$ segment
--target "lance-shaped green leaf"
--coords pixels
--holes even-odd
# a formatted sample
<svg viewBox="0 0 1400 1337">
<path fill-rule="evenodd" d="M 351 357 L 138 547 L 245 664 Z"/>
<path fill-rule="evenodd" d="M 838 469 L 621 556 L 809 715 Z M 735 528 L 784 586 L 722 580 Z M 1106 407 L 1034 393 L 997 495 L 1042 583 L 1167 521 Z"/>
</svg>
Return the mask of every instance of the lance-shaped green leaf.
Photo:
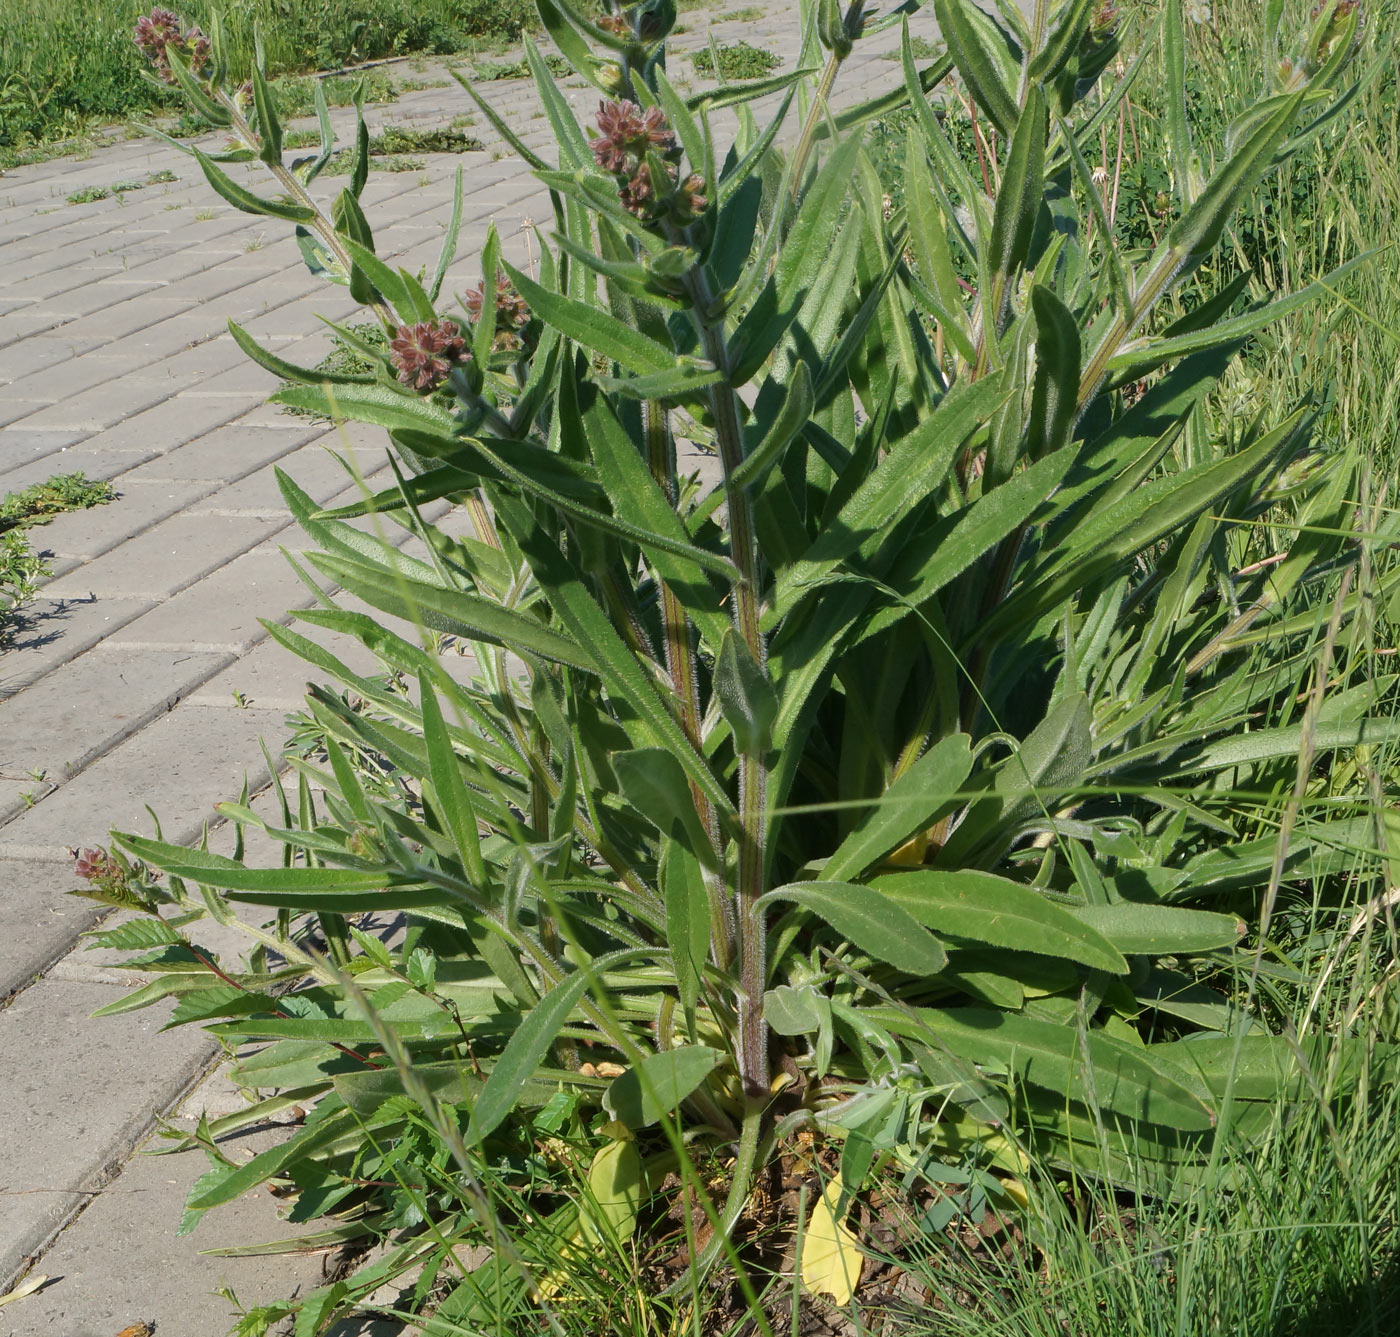
<svg viewBox="0 0 1400 1337">
<path fill-rule="evenodd" d="M 482 854 L 477 816 L 461 771 L 461 766 L 445 723 L 432 680 L 425 668 L 419 675 L 420 697 L 424 733 L 433 798 L 440 817 L 453 839 L 468 877 L 484 890 L 488 879 Z"/>
<path fill-rule="evenodd" d="M 760 756 L 771 747 L 773 723 L 778 709 L 777 697 L 769 678 L 731 627 L 725 632 L 715 664 L 713 680 L 722 715 L 730 727 L 736 749 L 741 755 Z"/>
<path fill-rule="evenodd" d="M 352 99 L 356 115 L 356 133 L 350 172 L 349 190 L 358 199 L 367 183 L 369 170 L 370 137 L 364 114 L 365 82 L 362 78 L 355 86 Z"/>
<path fill-rule="evenodd" d="M 901 596 L 901 601 L 875 613 L 863 635 L 876 635 L 917 608 L 1040 510 L 1074 463 L 1075 449 L 1067 448 L 1018 471 L 1011 479 L 961 510 L 943 517 L 914 536 L 900 551 L 886 576 L 886 584 Z"/>
<path fill-rule="evenodd" d="M 781 574 L 776 604 L 781 610 L 851 553 L 868 545 L 873 548 L 910 507 L 931 495 L 945 476 L 959 447 L 994 408 L 1003 392 L 1000 376 L 992 373 L 980 380 L 956 385 L 914 431 L 899 440 L 862 483 L 828 528 L 795 563 Z"/>
<path fill-rule="evenodd" d="M 782 406 L 760 441 L 748 453 L 729 479 L 734 486 L 755 487 L 765 478 L 769 470 L 782 456 L 795 437 L 810 421 L 815 400 L 810 373 L 805 362 L 797 362 L 787 386 Z"/>
<path fill-rule="evenodd" d="M 843 218 L 843 205 L 861 148 L 859 136 L 853 136 L 834 150 L 807 192 L 769 278 L 737 326 L 730 341 L 732 380 L 741 385 L 756 373 L 796 317 L 825 263 Z M 842 244 L 855 244 L 853 238 L 845 238 Z"/>
<path fill-rule="evenodd" d="M 1036 460 L 1067 445 L 1077 416 L 1081 361 L 1081 352 L 1078 325 L 1073 315 L 1052 290 L 1036 283 L 1030 293 L 1036 328 L 1035 358 L 1036 366 L 1026 444 L 1027 457 Z"/>
<path fill-rule="evenodd" d="M 970 93 L 1000 133 L 1010 138 L 1019 116 L 1019 109 L 1007 76 L 1009 59 L 1004 36 L 993 21 L 974 6 L 961 0 L 934 0 L 934 9 L 940 31 L 948 45 L 948 51 Z"/>
<path fill-rule="evenodd" d="M 472 353 L 477 366 L 483 368 L 489 366 L 496 330 L 497 311 L 496 296 L 497 275 L 500 259 L 500 238 L 493 222 L 488 224 L 485 242 L 481 253 L 482 299 L 479 315 L 472 333 Z"/>
<path fill-rule="evenodd" d="M 1372 261 L 1377 252 L 1372 250 L 1354 258 L 1292 293 L 1268 301 L 1238 316 L 1216 320 L 1197 327 L 1184 318 L 1168 328 L 1160 339 L 1130 347 L 1110 358 L 1106 367 L 1125 378 L 1143 375 L 1156 367 L 1180 357 L 1248 337 L 1269 325 L 1294 313 L 1325 296 L 1335 297 L 1338 286 L 1355 272 Z M 1235 290 L 1235 284 L 1230 284 L 1225 292 Z M 1245 285 L 1251 276 L 1243 275 Z"/>
<path fill-rule="evenodd" d="M 172 43 L 164 48 L 165 56 L 176 83 L 198 113 L 216 127 L 229 127 L 232 123 L 231 115 L 192 74 L 186 61 L 178 49 Z"/>
<path fill-rule="evenodd" d="M 944 936 L 1013 951 L 1057 957 L 1084 967 L 1121 975 L 1129 970 L 1118 944 L 1076 909 L 1052 902 L 1032 888 L 986 872 L 927 869 L 879 876 L 871 884 L 921 922 Z"/>
<path fill-rule="evenodd" d="M 996 283 L 994 298 L 1000 299 L 1012 277 L 1026 262 L 1037 217 L 1044 201 L 1044 175 L 1048 114 L 1043 92 L 1037 83 L 1031 87 L 1025 107 L 1015 125 L 996 201 L 986 259 Z M 993 309 L 999 312 L 1000 302 L 994 299 Z"/>
<path fill-rule="evenodd" d="M 876 1020 L 897 1034 L 909 1036 L 976 1063 L 1004 1063 L 1025 1082 L 1079 1103 L 1095 1103 L 1106 1113 L 1187 1131 L 1206 1131 L 1214 1125 L 1215 1115 L 1198 1084 L 1188 1079 L 1176 1064 L 1154 1063 L 1151 1051 L 1096 1031 L 990 1009 L 973 1008 L 899 1010 L 881 1007 L 871 1009 Z M 1085 1055 L 1093 1071 L 1085 1071 Z"/>
<path fill-rule="evenodd" d="M 711 906 L 701 864 L 682 841 L 671 840 L 666 844 L 659 868 L 661 888 L 665 904 L 666 941 L 670 952 L 678 996 L 687 1013 L 693 1012 L 698 1002 L 701 976 L 709 953 L 711 932 Z"/>
<path fill-rule="evenodd" d="M 542 23 L 551 40 L 575 72 L 586 79 L 603 93 L 608 96 L 610 91 L 601 84 L 593 70 L 594 61 L 588 44 L 553 0 L 536 0 L 536 8 Z"/>
<path fill-rule="evenodd" d="M 254 58 L 252 72 L 253 98 L 261 144 L 259 155 L 263 162 L 273 166 L 280 166 L 282 161 L 282 128 L 273 97 L 266 78 L 266 55 L 261 35 L 255 26 L 254 41 Z"/>
<path fill-rule="evenodd" d="M 1123 954 L 1156 955 L 1201 952 L 1234 946 L 1246 932 L 1246 924 L 1237 916 L 1180 907 L 1122 901 L 1118 903 L 1065 907 L 1066 912 L 1090 928 Z"/>
<path fill-rule="evenodd" d="M 227 1167 L 227 1173 L 216 1172 L 209 1183 L 207 1175 L 196 1183 L 186 1203 L 186 1211 L 202 1211 L 228 1203 L 280 1173 L 285 1168 L 308 1157 L 315 1151 L 339 1137 L 355 1124 L 356 1116 L 349 1110 L 329 1107 L 339 1105 L 339 1101 L 332 1099 L 323 1115 L 318 1108 L 317 1115 L 288 1139 L 257 1155 L 245 1164 Z"/>
<path fill-rule="evenodd" d="M 923 278 L 938 306 L 935 314 L 949 341 L 968 362 L 975 360 L 975 347 L 963 313 L 963 303 L 947 237 L 947 223 L 934 192 L 934 184 L 923 142 L 915 127 L 911 126 L 906 148 L 906 214 L 909 231 L 909 242 Z"/>
<path fill-rule="evenodd" d="M 309 206 L 282 200 L 270 200 L 257 195 L 236 183 L 206 154 L 192 146 L 191 151 L 200 165 L 210 185 L 220 196 L 240 210 L 252 214 L 273 217 L 297 223 L 310 223 L 316 216 L 316 211 Z"/>
<path fill-rule="evenodd" d="M 504 268 L 517 290 L 538 317 L 558 329 L 586 349 L 600 353 L 637 374 L 672 370 L 676 365 L 675 353 L 597 307 L 546 289 L 506 263 Z"/>
<path fill-rule="evenodd" d="M 318 124 L 319 143 L 317 156 L 298 170 L 301 180 L 308 185 L 317 178 L 329 163 L 334 151 L 335 138 L 323 81 L 318 79 L 313 81 L 313 98 Z"/>
<path fill-rule="evenodd" d="M 527 145 L 500 114 L 477 91 L 473 83 L 457 67 L 448 64 L 448 72 L 462 87 L 511 149 L 536 172 L 550 171 L 550 165 Z"/>
<path fill-rule="evenodd" d="M 1185 37 L 1181 0 L 1168 0 L 1163 19 L 1163 54 L 1166 78 L 1163 100 L 1165 109 L 1173 178 L 1183 205 L 1189 208 L 1195 201 L 1198 189 L 1193 172 L 1193 154 L 1186 100 Z"/>
<path fill-rule="evenodd" d="M 1125 562 L 1157 540 L 1188 523 L 1305 436 L 1310 421 L 1301 410 L 1249 448 L 1223 460 L 1207 463 L 1183 474 L 1156 479 L 1120 500 L 1119 505 L 1092 512 L 1074 531 L 1073 540 L 1054 569 L 1005 600 L 977 629 L 977 636 L 995 637 L 1025 617 L 1038 618 L 1038 611 L 1057 605 L 1067 594 Z"/>
<path fill-rule="evenodd" d="M 792 902 L 812 912 L 873 958 L 914 976 L 938 975 L 948 960 L 942 944 L 905 909 L 869 886 L 825 880 L 788 884 L 770 892 L 760 899 L 760 905 L 781 901 Z"/>
<path fill-rule="evenodd" d="M 681 762 L 686 772 L 724 816 L 733 816 L 732 801 L 662 699 L 656 681 L 629 649 L 610 617 L 595 600 L 576 564 L 567 559 L 553 538 L 542 530 L 535 517 L 512 498 L 503 495 L 497 499 L 497 510 L 515 538 L 542 587 L 549 591 L 552 609 L 586 658 L 583 667 L 600 676 L 614 693 L 629 706 L 632 717 L 624 724 L 637 747 L 661 746 L 670 750 Z"/>
<path fill-rule="evenodd" d="M 863 814 L 822 870 L 824 879 L 842 881 L 858 875 L 917 833 L 926 829 L 936 816 L 956 801 L 958 792 L 973 767 L 968 735 L 956 734 L 940 740 L 923 755 L 880 796 L 869 811 Z"/>
<path fill-rule="evenodd" d="M 270 401 L 310 411 L 337 421 L 351 420 L 384 427 L 390 430 L 409 429 L 451 431 L 455 425 L 451 414 L 433 402 L 415 395 L 402 393 L 381 383 L 366 384 L 346 383 L 331 385 L 321 383 L 282 390 L 270 397 Z"/>
<path fill-rule="evenodd" d="M 399 572 L 332 553 L 312 553 L 307 558 L 332 579 L 383 612 L 450 633 L 498 645 L 591 672 L 595 669 L 592 661 L 579 645 L 536 619 L 465 591 L 452 590 L 408 578 Z"/>
<path fill-rule="evenodd" d="M 1059 13 L 1054 29 L 1048 35 L 1044 45 L 1033 55 L 1028 68 L 1028 79 L 1033 84 L 1052 84 L 1075 54 L 1086 31 L 1098 0 L 1070 0 Z"/>
<path fill-rule="evenodd" d="M 693 113 L 719 110 L 733 105 L 751 103 L 769 95 L 784 91 L 808 77 L 821 72 L 816 67 L 804 66 L 787 73 L 760 79 L 746 81 L 742 84 L 723 85 L 688 95 L 685 100 L 686 105 Z"/>
<path fill-rule="evenodd" d="M 1307 95 L 1305 89 L 1294 94 L 1280 95 L 1263 104 L 1267 110 L 1254 129 L 1233 155 L 1213 174 L 1194 203 L 1188 207 L 1168 235 L 1167 245 L 1191 260 L 1208 254 L 1218 242 L 1226 224 L 1241 202 L 1273 164 L 1277 151 L 1287 136 Z"/>
<path fill-rule="evenodd" d="M 724 1056 L 719 1050 L 700 1045 L 691 1045 L 649 1055 L 613 1081 L 604 1097 L 604 1106 L 613 1118 L 634 1129 L 649 1126 L 677 1107 L 703 1083 Z"/>
<path fill-rule="evenodd" d="M 694 857 L 711 869 L 718 867 L 716 853 L 696 809 L 694 795 L 685 770 L 675 756 L 663 748 L 642 748 L 613 754 L 612 765 L 627 803 L 671 839 L 681 841 Z"/>
<path fill-rule="evenodd" d="M 1170 774 L 1179 775 L 1253 765 L 1282 758 L 1297 758 L 1306 742 L 1316 751 L 1383 745 L 1400 737 L 1400 718 L 1373 717 L 1356 720 L 1322 721 L 1309 727 L 1298 725 L 1251 731 L 1178 753 L 1171 761 Z"/>
<path fill-rule="evenodd" d="M 455 173 L 452 209 L 444 235 L 442 245 L 429 287 L 428 292 L 431 301 L 436 304 L 439 299 L 442 286 L 448 270 L 455 258 L 462 219 L 463 199 L 463 167 L 459 164 Z"/>
<path fill-rule="evenodd" d="M 477 1145 L 500 1125 L 516 1106 L 520 1094 L 542 1063 L 550 1047 L 588 989 L 590 974 L 581 971 L 557 983 L 522 1018 L 496 1062 L 471 1112 L 466 1138 L 468 1145 Z"/>
<path fill-rule="evenodd" d="M 527 61 L 535 81 L 541 104 L 554 132 L 560 155 L 561 165 L 579 166 L 593 161 L 587 138 L 578 123 L 553 74 L 527 31 L 523 38 Z"/>
<path fill-rule="evenodd" d="M 339 385 L 364 385 L 374 383 L 374 376 L 301 367 L 282 358 L 261 346 L 246 330 L 230 319 L 227 325 L 231 335 L 244 354 L 264 369 L 285 380 L 308 385 L 319 385 L 327 382 Z"/>
<path fill-rule="evenodd" d="M 565 435 L 577 429 L 586 440 L 601 479 L 616 510 L 633 518 L 645 531 L 664 537 L 668 542 L 659 546 L 642 545 L 647 558 L 681 603 L 713 653 L 730 623 L 711 584 L 688 558 L 693 546 L 682 521 L 651 473 L 613 408 L 604 395 L 588 392 L 585 386 L 577 397 L 564 393 L 559 398 L 560 429 Z M 731 584 L 735 573 L 728 566 L 722 575 Z"/>
</svg>

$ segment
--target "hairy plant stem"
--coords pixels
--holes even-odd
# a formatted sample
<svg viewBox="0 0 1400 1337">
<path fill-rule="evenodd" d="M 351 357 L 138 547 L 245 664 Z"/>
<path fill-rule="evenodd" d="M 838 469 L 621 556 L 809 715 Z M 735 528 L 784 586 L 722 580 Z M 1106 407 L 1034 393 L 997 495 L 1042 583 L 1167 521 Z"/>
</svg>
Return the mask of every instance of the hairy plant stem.
<svg viewBox="0 0 1400 1337">
<path fill-rule="evenodd" d="M 738 1007 L 740 1075 L 747 1100 L 766 1098 L 770 1087 L 766 1028 L 762 1016 L 762 999 L 766 978 L 766 917 L 757 904 L 764 891 L 768 768 L 762 755 L 739 753 L 739 862 L 736 895 L 740 964 Z M 766 671 L 766 645 L 760 628 L 759 589 L 759 556 L 751 502 L 746 489 L 733 481 L 744 457 L 738 390 L 729 379 L 730 367 L 722 315 L 712 315 L 716 302 L 702 271 L 694 268 L 685 281 L 699 321 L 705 355 L 727 378 L 711 388 L 708 394 L 722 469 L 732 560 L 740 575 L 730 590 L 734 627 L 757 667 Z"/>
<path fill-rule="evenodd" d="M 354 262 L 341 242 L 334 226 L 302 183 L 283 163 L 264 163 L 291 198 L 315 213 L 309 224 L 330 249 L 348 277 Z M 248 146 L 259 146 L 261 137 L 254 131 L 235 100 L 222 88 L 213 89 L 216 99 L 232 117 L 232 127 Z M 393 312 L 380 300 L 368 303 L 386 329 L 395 328 L 399 323 Z"/>
<path fill-rule="evenodd" d="M 658 579 L 662 606 L 666 665 L 679 706 L 682 728 L 698 754 L 703 755 L 700 696 L 693 633 L 683 605 L 667 582 Z M 672 507 L 676 506 L 678 494 L 674 449 L 668 411 L 657 401 L 644 401 L 643 420 L 650 471 Z M 733 959 L 734 917 L 719 876 L 706 868 L 703 873 L 709 905 L 712 959 L 721 970 L 728 970 Z M 717 856 L 723 856 L 723 839 L 717 811 L 703 789 L 692 779 L 689 783 L 692 799 Z"/>
<path fill-rule="evenodd" d="M 825 113 L 830 96 L 841 67 L 850 50 L 849 44 L 844 52 L 836 48 L 831 51 L 803 125 L 793 157 L 793 168 L 790 188 L 794 202 L 799 192 L 807 163 L 814 147 L 817 129 Z M 858 30 L 863 18 L 866 0 L 852 0 L 843 20 L 844 31 L 849 35 Z"/>
</svg>

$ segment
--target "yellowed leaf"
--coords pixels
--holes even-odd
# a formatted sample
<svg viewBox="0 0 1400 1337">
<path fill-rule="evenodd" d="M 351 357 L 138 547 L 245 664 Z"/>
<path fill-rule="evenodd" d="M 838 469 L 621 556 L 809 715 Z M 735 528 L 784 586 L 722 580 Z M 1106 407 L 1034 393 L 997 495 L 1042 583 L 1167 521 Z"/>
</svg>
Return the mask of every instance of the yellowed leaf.
<svg viewBox="0 0 1400 1337">
<path fill-rule="evenodd" d="M 1023 1181 L 1014 1177 L 999 1177 L 999 1182 L 1004 1192 L 1023 1209 L 1027 1208 L 1029 1204 L 1029 1192 Z"/>
<path fill-rule="evenodd" d="M 7 1293 L 0 1295 L 0 1307 L 4 1306 L 33 1294 L 43 1287 L 50 1278 L 45 1274 L 37 1274 L 27 1278 L 16 1287 Z"/>
<path fill-rule="evenodd" d="M 839 1173 L 828 1184 L 813 1210 L 803 1241 L 801 1264 L 801 1280 L 810 1292 L 829 1296 L 837 1306 L 849 1304 L 859 1282 L 864 1259 L 858 1239 L 836 1215 L 843 1190 Z"/>
<path fill-rule="evenodd" d="M 636 1143 L 629 1137 L 609 1141 L 594 1157 L 587 1175 L 592 1200 L 584 1203 L 580 1223 L 586 1236 L 596 1243 L 609 1234 L 619 1240 L 629 1239 L 634 1232 L 641 1198 L 642 1166 Z"/>
</svg>

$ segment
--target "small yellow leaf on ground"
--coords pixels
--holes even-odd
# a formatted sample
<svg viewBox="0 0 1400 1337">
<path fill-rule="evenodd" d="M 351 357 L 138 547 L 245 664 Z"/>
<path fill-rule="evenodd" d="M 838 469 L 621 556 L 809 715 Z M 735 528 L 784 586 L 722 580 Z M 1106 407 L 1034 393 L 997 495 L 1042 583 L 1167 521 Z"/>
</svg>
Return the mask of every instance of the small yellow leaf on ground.
<svg viewBox="0 0 1400 1337">
<path fill-rule="evenodd" d="M 587 1175 L 592 1200 L 584 1203 L 580 1224 L 586 1237 L 595 1242 L 604 1240 L 606 1230 L 618 1241 L 628 1240 L 635 1230 L 643 1177 L 641 1160 L 635 1142 L 629 1138 L 610 1141 L 595 1155 Z"/>
<path fill-rule="evenodd" d="M 858 1239 L 836 1215 L 843 1191 L 839 1174 L 829 1182 L 814 1209 L 803 1242 L 800 1279 L 809 1291 L 829 1296 L 836 1305 L 845 1305 L 851 1301 L 859 1281 L 864 1259 Z"/>
<path fill-rule="evenodd" d="M 44 1274 L 27 1277 L 19 1286 L 0 1296 L 0 1307 L 22 1299 L 38 1291 L 50 1278 Z"/>
</svg>

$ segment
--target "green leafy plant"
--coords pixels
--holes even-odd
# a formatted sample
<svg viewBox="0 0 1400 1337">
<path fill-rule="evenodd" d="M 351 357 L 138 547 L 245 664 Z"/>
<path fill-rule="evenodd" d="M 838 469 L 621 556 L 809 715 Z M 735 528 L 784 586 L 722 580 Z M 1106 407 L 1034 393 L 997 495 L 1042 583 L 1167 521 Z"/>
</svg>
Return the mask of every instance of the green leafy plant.
<svg viewBox="0 0 1400 1337">
<path fill-rule="evenodd" d="M 530 270 L 512 267 L 488 231 L 477 290 L 444 315 L 462 198 L 431 276 L 383 262 L 359 202 L 371 156 L 361 115 L 347 183 L 327 210 L 309 191 L 335 150 L 322 98 L 319 152 L 291 164 L 261 65 L 247 100 L 228 92 L 218 30 L 193 61 L 175 41 L 150 50 L 197 110 L 235 140 L 223 155 L 191 151 L 215 191 L 240 210 L 292 222 L 311 270 L 347 288 L 384 330 L 374 341 L 334 326 L 364 369 L 301 369 L 230 327 L 252 359 L 290 382 L 280 404 L 387 429 L 398 471 L 396 486 L 329 513 L 283 476 L 286 502 L 315 546 L 309 564 L 381 617 L 322 601 L 299 621 L 360 640 L 385 670 L 365 677 L 300 629 L 267 628 L 320 674 L 285 752 L 297 785 L 270 817 L 244 801 L 223 806 L 239 835 L 232 857 L 123 832 L 107 897 L 149 916 L 94 935 L 160 975 L 107 1011 L 179 996 L 175 1018 L 263 1048 L 234 1068 L 237 1082 L 316 1109 L 289 1142 L 242 1165 L 221 1154 L 216 1138 L 273 1107 L 266 1100 L 195 1135 L 213 1163 L 190 1196 L 187 1221 L 269 1179 L 296 1185 L 296 1219 L 341 1212 L 323 1239 L 390 1239 L 374 1267 L 304 1300 L 308 1333 L 415 1262 L 449 1284 L 440 1330 L 479 1330 L 484 1314 L 549 1310 L 551 1263 L 598 1250 L 600 1278 L 623 1266 L 668 1174 L 707 1226 L 685 1211 L 668 1290 L 691 1297 L 721 1257 L 738 1264 L 754 1181 L 779 1146 L 816 1133 L 838 1149 L 817 1212 L 839 1260 L 848 1204 L 878 1172 L 967 1154 L 1014 1176 L 1029 1157 L 1108 1180 L 1189 1175 L 1209 1160 L 1222 1121 L 1246 1138 L 1307 1082 L 1320 1053 L 1286 1035 L 1258 973 L 1282 884 L 1300 869 L 1374 840 L 1369 789 L 1347 754 L 1396 736 L 1368 667 L 1364 610 L 1395 581 L 1374 559 L 1389 522 L 1354 526 L 1358 482 L 1348 464 L 1311 443 L 1309 405 L 1244 413 L 1213 437 L 1208 412 L 1248 339 L 1339 285 L 1360 262 L 1233 314 L 1250 276 L 1230 274 L 1186 314 L 1164 319 L 1165 300 L 1212 259 L 1240 202 L 1344 108 L 1358 13 L 1332 0 L 1269 69 L 1215 161 L 1197 160 L 1178 76 L 1163 131 L 1178 197 L 1174 221 L 1150 254 L 1117 247 L 1087 157 L 1130 83 L 1087 97 L 1119 50 L 1113 11 L 1081 0 L 1028 20 L 937 0 L 949 53 L 921 70 L 905 30 L 902 89 L 832 116 L 826 100 L 856 42 L 883 23 L 824 2 L 804 9 L 804 52 L 792 73 L 682 98 L 661 60 L 675 7 L 661 0 L 598 16 L 540 0 L 540 18 L 561 53 L 606 97 L 593 132 L 579 125 L 534 43 L 526 55 L 559 149 L 547 162 L 464 80 L 482 112 L 553 193 L 556 227 Z M 861 129 L 908 103 L 903 204 L 887 211 Z M 983 126 L 980 179 L 951 144 L 927 96 L 955 68 Z M 258 946 L 246 969 L 209 956 L 179 926 L 201 913 L 242 928 Z M 817 87 L 790 151 L 778 147 L 796 85 Z M 220 165 L 260 159 L 279 193 L 255 194 Z M 454 1238 L 490 1242 L 490 1260 L 467 1275 L 450 1264 Z M 736 105 L 738 138 L 720 153 L 711 114 Z M 1168 0 L 1160 30 L 1169 54 L 1182 46 L 1181 7 Z M 471 527 L 427 524 L 423 508 L 446 497 Z M 728 1187 L 710 1203 L 706 1159 L 724 1155 Z M 409 928 L 387 944 L 367 917 L 393 914 Z M 375 532 L 392 523 L 418 537 L 415 556 Z M 244 856 L 250 838 L 273 841 L 273 867 Z M 762 127 L 748 105 L 772 92 L 782 104 Z"/>
<path fill-rule="evenodd" d="M 479 82 L 486 82 L 513 79 L 529 79 L 533 75 L 528 61 L 520 59 L 512 61 L 479 61 L 472 67 L 473 78 Z M 565 77 L 573 71 L 565 59 L 551 54 L 544 57 L 546 68 L 556 77 Z"/>
<path fill-rule="evenodd" d="M 89 481 L 81 472 L 56 476 L 0 497 L 0 647 L 13 634 L 15 611 L 35 595 L 40 582 L 52 572 L 48 562 L 30 546 L 26 531 L 64 512 L 92 507 L 115 499 L 117 493 L 109 483 Z"/>
<path fill-rule="evenodd" d="M 762 78 L 781 66 L 781 60 L 773 53 L 763 48 L 756 47 L 745 41 L 698 50 L 692 54 L 691 60 L 696 73 L 703 76 L 717 77 L 727 82 Z"/>
</svg>

